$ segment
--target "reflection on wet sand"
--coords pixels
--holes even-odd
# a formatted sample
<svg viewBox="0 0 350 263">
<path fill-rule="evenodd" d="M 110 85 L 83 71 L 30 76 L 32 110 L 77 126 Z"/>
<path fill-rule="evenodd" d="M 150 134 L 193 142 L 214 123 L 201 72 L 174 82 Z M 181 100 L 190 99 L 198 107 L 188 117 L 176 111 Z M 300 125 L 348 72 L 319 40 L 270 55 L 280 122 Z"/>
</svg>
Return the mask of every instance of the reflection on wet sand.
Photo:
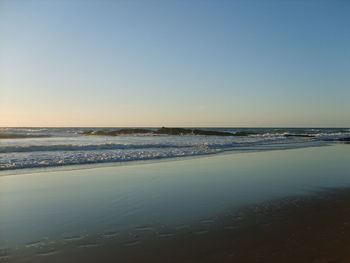
<svg viewBox="0 0 350 263">
<path fill-rule="evenodd" d="M 5 262 L 151 262 L 319 262 L 348 262 L 349 254 L 347 248 L 350 241 L 350 210 L 348 206 L 350 199 L 350 188 L 322 192 L 309 196 L 284 198 L 245 207 L 234 211 L 228 210 L 211 218 L 205 218 L 187 225 L 179 225 L 137 226 L 129 232 L 120 233 L 109 231 L 92 236 L 79 236 L 53 241 L 48 240 L 34 241 L 19 249 L 10 250 L 2 249 L 0 253 L 1 260 Z"/>
<path fill-rule="evenodd" d="M 0 219 L 0 262 L 32 263 L 49 262 L 197 262 L 345 262 L 350 258 L 346 248 L 350 242 L 350 211 L 348 207 L 350 200 L 350 190 L 343 186 L 350 187 L 349 164 L 350 149 L 347 144 L 329 147 L 302 149 L 286 151 L 222 156 L 157 164 L 78 171 L 71 171 L 1 177 L 2 186 L 0 206 L 3 213 Z"/>
</svg>

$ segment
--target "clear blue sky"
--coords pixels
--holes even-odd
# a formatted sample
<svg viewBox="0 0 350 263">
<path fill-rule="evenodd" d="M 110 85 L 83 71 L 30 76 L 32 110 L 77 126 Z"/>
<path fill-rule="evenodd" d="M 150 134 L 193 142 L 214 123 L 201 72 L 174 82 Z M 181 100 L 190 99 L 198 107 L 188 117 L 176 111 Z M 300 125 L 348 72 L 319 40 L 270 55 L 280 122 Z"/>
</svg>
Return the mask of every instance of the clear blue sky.
<svg viewBox="0 0 350 263">
<path fill-rule="evenodd" d="M 179 0 L 169 1 L 91 1 L 64 0 L 10 1 L 1 0 L 0 8 L 0 126 L 239 126 L 285 126 L 350 127 L 350 1 L 322 0 L 260 1 L 204 1 Z"/>
</svg>

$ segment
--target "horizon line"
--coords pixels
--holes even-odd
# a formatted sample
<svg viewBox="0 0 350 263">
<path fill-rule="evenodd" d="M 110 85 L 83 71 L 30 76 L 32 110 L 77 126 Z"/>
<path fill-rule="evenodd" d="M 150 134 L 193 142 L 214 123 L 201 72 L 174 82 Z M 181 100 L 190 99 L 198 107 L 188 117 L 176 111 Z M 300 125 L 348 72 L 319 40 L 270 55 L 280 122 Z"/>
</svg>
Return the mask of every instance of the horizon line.
<svg viewBox="0 0 350 263">
<path fill-rule="evenodd" d="M 323 127 L 312 126 L 306 127 L 308 126 L 167 126 L 162 125 L 158 126 L 0 126 L 0 130 L 2 128 L 159 128 L 163 127 L 172 128 L 303 128 L 314 129 L 325 128 L 344 129 L 350 129 L 350 126 L 348 127 L 323 126 Z"/>
</svg>

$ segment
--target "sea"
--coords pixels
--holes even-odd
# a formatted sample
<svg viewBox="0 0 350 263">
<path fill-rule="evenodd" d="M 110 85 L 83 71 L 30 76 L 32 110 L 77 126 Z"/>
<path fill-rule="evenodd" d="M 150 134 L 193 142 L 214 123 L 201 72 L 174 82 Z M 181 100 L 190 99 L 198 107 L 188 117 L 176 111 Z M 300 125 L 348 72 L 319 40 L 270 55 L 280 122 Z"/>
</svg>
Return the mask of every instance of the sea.
<svg viewBox="0 0 350 263">
<path fill-rule="evenodd" d="M 4 170 L 57 167 L 78 165 L 111 164 L 123 164 L 135 161 L 146 161 L 216 154 L 227 152 L 261 151 L 279 149 L 286 149 L 326 145 L 332 143 L 334 139 L 350 136 L 350 128 L 196 128 L 198 129 L 236 133 L 243 132 L 250 135 L 244 136 L 219 136 L 185 135 L 176 136 L 149 134 L 142 134 L 111 136 L 86 136 L 82 132 L 104 130 L 118 130 L 122 128 L 101 127 L 67 128 L 30 128 L 9 127 L 0 129 L 0 170 Z M 157 128 L 147 128 L 153 130 Z"/>
</svg>

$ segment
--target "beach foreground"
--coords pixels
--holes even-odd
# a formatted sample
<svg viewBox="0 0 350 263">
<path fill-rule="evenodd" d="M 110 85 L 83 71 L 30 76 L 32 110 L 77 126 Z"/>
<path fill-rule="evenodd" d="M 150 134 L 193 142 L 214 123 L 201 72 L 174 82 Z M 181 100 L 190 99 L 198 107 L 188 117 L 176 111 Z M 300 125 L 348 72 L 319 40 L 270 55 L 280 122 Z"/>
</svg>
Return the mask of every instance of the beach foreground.
<svg viewBox="0 0 350 263">
<path fill-rule="evenodd" d="M 350 208 L 350 145 L 336 145 L 332 146 L 238 154 L 230 154 L 168 162 L 83 170 L 46 172 L 0 176 L 0 213 L 0 261 L 5 262 L 350 262 Z"/>
<path fill-rule="evenodd" d="M 230 215 L 219 217 L 217 222 L 208 230 L 200 231 L 201 225 L 192 225 L 184 231 L 179 231 L 175 234 L 166 234 L 160 239 L 155 236 L 144 236 L 143 244 L 136 242 L 122 243 L 113 241 L 107 242 L 102 246 L 92 243 L 84 248 L 80 247 L 78 251 L 72 248 L 65 247 L 60 256 L 54 252 L 43 252 L 41 256 L 30 259 L 24 258 L 7 262 L 209 262 L 298 262 L 331 263 L 350 262 L 349 246 L 350 242 L 350 189 L 343 189 L 336 193 L 332 192 L 315 198 L 305 199 L 288 199 L 282 206 L 272 207 L 267 210 L 265 206 L 261 207 L 257 206 L 248 208 L 243 213 L 244 219 L 237 223 Z M 260 209 L 264 209 L 264 213 L 260 213 Z M 235 221 L 235 226 L 230 225 Z"/>
</svg>

